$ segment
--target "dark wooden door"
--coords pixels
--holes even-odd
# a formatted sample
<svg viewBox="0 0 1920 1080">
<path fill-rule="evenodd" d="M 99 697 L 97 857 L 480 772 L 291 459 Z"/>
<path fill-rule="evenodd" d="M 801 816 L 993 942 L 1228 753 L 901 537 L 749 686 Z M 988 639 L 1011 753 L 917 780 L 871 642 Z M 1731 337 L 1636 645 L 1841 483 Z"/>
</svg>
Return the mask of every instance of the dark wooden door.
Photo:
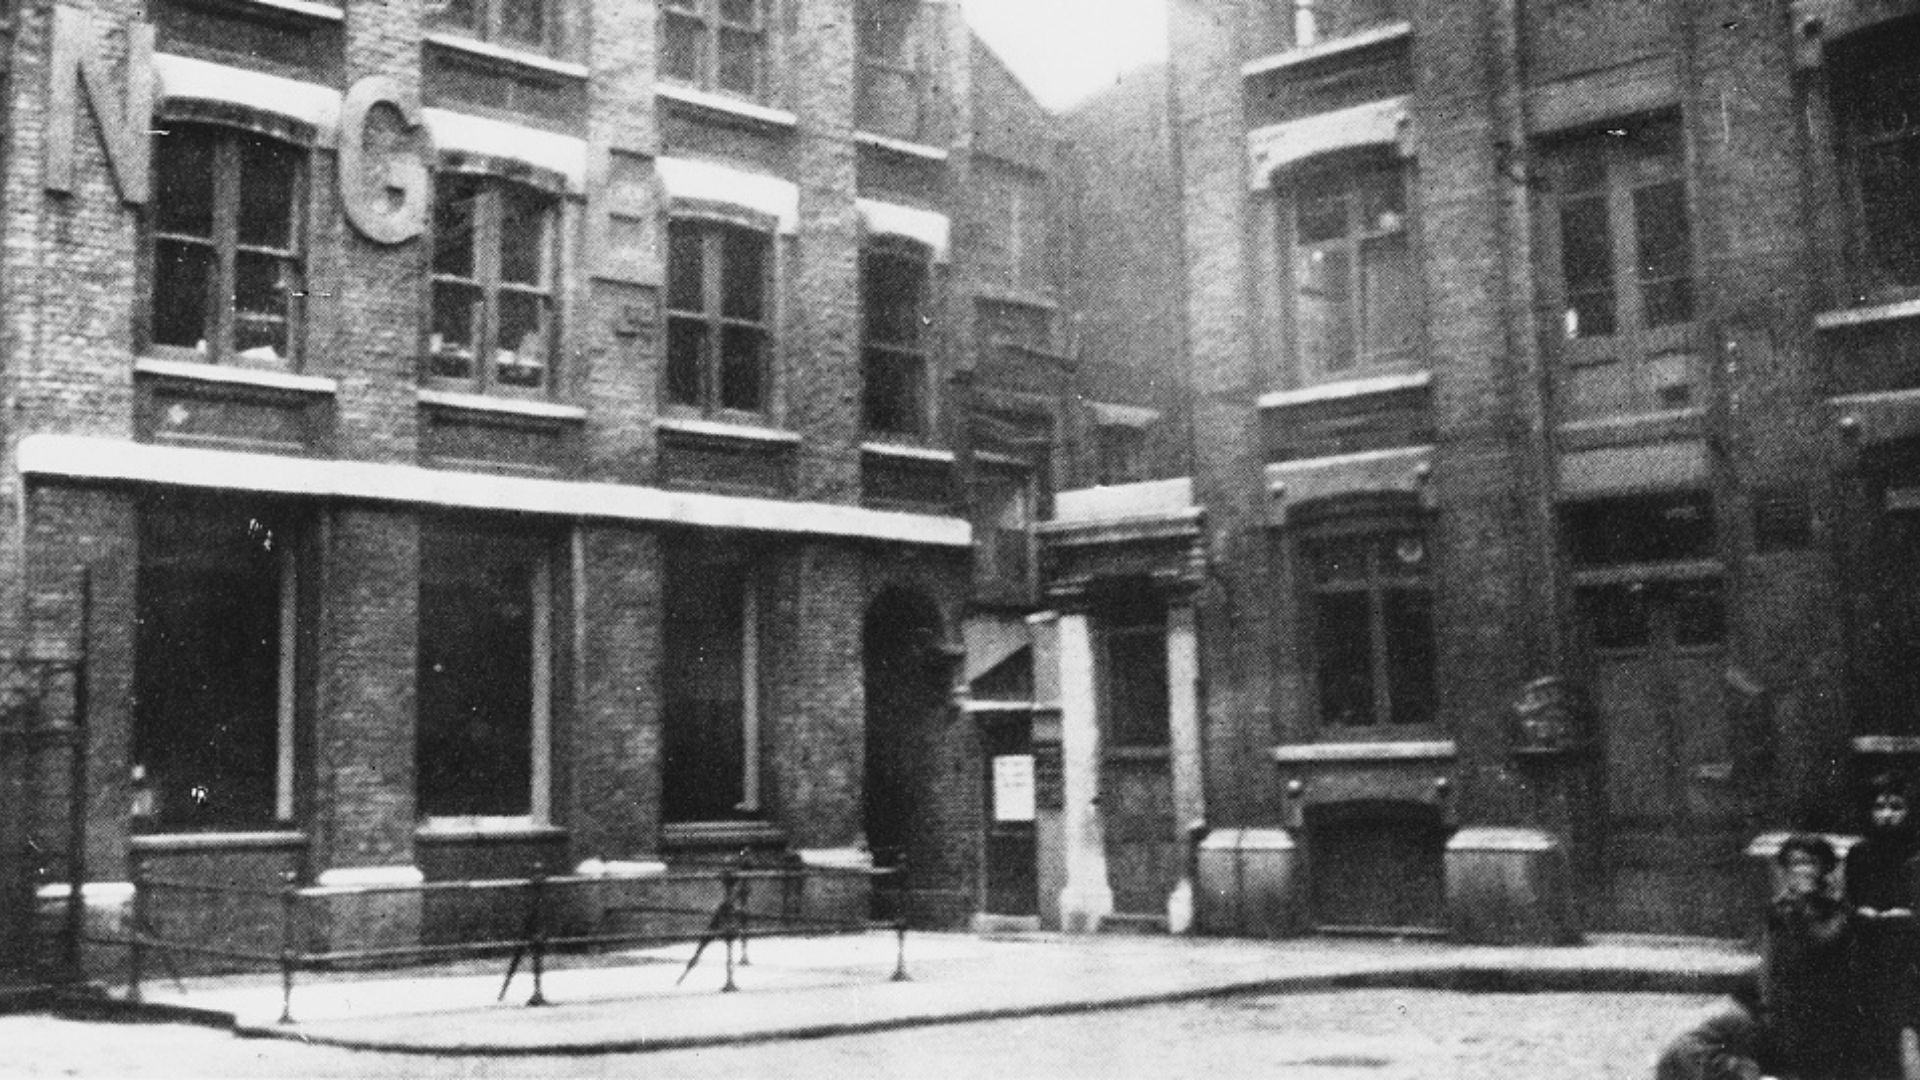
<svg viewBox="0 0 1920 1080">
<path fill-rule="evenodd" d="M 985 732 L 985 836 L 984 840 L 985 908 L 988 914 L 1024 917 L 1038 915 L 1035 764 L 1029 714 L 1019 713 L 991 721 Z"/>
</svg>

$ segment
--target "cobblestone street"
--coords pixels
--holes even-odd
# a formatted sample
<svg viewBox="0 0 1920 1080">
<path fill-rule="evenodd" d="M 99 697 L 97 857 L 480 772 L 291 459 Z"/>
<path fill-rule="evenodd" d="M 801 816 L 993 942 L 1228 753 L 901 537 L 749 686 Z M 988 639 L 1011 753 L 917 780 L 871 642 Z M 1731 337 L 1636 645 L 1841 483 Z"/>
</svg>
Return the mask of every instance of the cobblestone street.
<svg viewBox="0 0 1920 1080">
<path fill-rule="evenodd" d="M 486 1058 L 376 1054 L 272 1040 L 241 1040 L 219 1030 L 179 1026 L 88 1023 L 31 1016 L 0 1017 L 0 1075 L 11 1077 L 571 1077 L 638 1076 L 726 1080 L 760 1077 L 907 1078 L 1087 1078 L 1270 1077 L 1285 1080 L 1407 1080 L 1581 1078 L 1588 1080 L 1647 1080 L 1655 1050 L 1710 997 L 1660 994 L 1467 994 L 1407 989 L 1262 996 L 1054 1017 L 939 1026 L 871 1035 L 644 1054 Z"/>
</svg>

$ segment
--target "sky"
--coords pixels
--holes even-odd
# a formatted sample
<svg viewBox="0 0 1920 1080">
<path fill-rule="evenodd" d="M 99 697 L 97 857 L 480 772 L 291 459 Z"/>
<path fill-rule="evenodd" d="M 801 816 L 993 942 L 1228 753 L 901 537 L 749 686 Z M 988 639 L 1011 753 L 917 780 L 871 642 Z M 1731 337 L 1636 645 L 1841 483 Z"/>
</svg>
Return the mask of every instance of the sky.
<svg viewBox="0 0 1920 1080">
<path fill-rule="evenodd" d="M 981 39 L 1021 78 L 1042 104 L 1054 110 L 1071 106 L 1114 82 L 1118 74 L 1165 57 L 1165 18 L 1162 0 L 961 0 L 967 19 Z"/>
</svg>

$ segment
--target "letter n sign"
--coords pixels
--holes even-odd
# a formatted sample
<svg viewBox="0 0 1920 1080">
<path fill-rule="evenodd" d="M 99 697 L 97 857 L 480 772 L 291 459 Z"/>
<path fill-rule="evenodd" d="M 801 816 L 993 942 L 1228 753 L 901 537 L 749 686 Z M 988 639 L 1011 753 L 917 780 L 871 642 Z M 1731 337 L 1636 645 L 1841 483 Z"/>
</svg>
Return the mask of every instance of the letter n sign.
<svg viewBox="0 0 1920 1080">
<path fill-rule="evenodd" d="M 47 85 L 47 132 L 43 179 L 46 190 L 70 195 L 73 189 L 74 162 L 78 148 L 78 90 L 83 91 L 98 129 L 120 196 L 127 204 L 144 204 L 148 197 L 150 157 L 149 127 L 152 115 L 154 30 L 145 22 L 128 23 L 125 88 L 118 102 L 109 97 L 109 69 L 100 57 L 103 36 L 90 14 L 59 4 L 53 10 L 52 52 Z"/>
</svg>

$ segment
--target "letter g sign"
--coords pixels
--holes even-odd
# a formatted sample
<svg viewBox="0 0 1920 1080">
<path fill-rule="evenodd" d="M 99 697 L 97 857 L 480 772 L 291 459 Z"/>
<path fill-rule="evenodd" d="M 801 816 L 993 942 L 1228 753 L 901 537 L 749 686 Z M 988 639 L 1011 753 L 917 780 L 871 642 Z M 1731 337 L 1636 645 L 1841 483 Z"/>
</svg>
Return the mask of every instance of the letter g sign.
<svg viewBox="0 0 1920 1080">
<path fill-rule="evenodd" d="M 416 99 L 404 93 L 392 78 L 372 75 L 355 82 L 345 95 L 341 112 L 339 158 L 339 189 L 346 216 L 357 230 L 376 244 L 399 244 L 419 236 L 425 229 L 430 194 L 425 154 L 430 142 Z M 400 125 L 373 123 L 375 106 L 385 104 L 398 114 Z"/>
</svg>

